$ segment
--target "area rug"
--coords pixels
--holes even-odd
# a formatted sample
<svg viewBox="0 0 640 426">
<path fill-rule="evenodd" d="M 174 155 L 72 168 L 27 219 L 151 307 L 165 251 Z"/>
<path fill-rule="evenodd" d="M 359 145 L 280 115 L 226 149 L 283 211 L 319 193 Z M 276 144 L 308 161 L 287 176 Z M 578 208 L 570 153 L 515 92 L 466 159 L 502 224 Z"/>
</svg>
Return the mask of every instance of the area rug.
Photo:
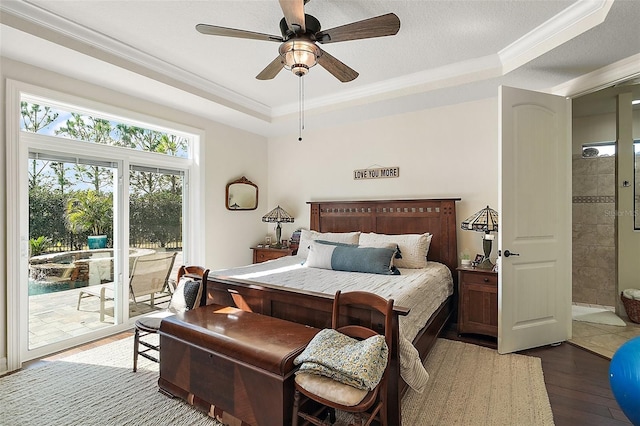
<svg viewBox="0 0 640 426">
<path fill-rule="evenodd" d="M 194 425 L 221 426 L 222 424 L 178 399 L 172 399 L 158 392 L 158 364 L 141 357 L 138 360 L 138 372 L 132 373 L 133 349 L 133 337 L 123 339 L 51 362 L 44 366 L 31 368 L 0 378 L 0 425 L 28 426 L 32 425 L 69 426 L 73 425 L 84 426 L 102 425 L 106 426 L 139 425 Z"/>
<path fill-rule="evenodd" d="M 626 323 L 618 316 L 613 312 L 604 308 L 587 307 L 576 305 L 572 305 L 572 319 L 578 321 L 602 324 L 616 326 L 625 327 Z"/>
<path fill-rule="evenodd" d="M 439 339 L 424 364 L 431 377 L 422 395 L 410 390 L 404 397 L 402 407 L 403 425 L 532 425 L 541 426 L 554 424 L 551 408 L 545 385 L 540 358 L 514 354 L 500 355 L 492 349 L 450 340 Z"/>
<path fill-rule="evenodd" d="M 0 413 L 0 424 L 5 425 L 186 425 L 221 425 L 217 421 L 179 400 L 169 398 L 159 393 L 157 385 L 158 365 L 140 357 L 138 372 L 132 373 L 132 338 L 127 338 L 55 361 L 41 367 L 32 368 L 0 378 L 0 398 L 2 402 Z M 544 383 L 540 359 L 521 355 L 498 355 L 495 350 L 454 341 L 439 339 L 425 363 L 431 377 L 425 393 L 408 392 L 403 399 L 403 426 L 469 425 L 553 425 L 552 414 Z"/>
</svg>

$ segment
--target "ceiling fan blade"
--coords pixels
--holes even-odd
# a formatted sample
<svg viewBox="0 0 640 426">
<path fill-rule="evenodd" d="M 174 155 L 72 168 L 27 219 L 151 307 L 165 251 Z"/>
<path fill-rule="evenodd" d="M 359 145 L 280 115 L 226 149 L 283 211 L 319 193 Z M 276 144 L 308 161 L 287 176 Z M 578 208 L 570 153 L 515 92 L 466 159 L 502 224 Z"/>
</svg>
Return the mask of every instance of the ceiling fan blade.
<svg viewBox="0 0 640 426">
<path fill-rule="evenodd" d="M 319 32 L 315 36 L 317 41 L 324 44 L 329 43 L 370 38 L 394 35 L 399 31 L 400 23 L 398 16 L 392 13 L 391 13 L 363 20 Z"/>
<path fill-rule="evenodd" d="M 283 67 L 281 56 L 278 56 L 257 75 L 256 79 L 262 80 L 266 80 L 273 79 L 280 72 Z"/>
<path fill-rule="evenodd" d="M 353 80 L 358 77 L 359 73 L 354 70 L 342 62 L 318 47 L 322 53 L 318 58 L 317 62 L 335 77 L 342 82 L 348 82 Z"/>
<path fill-rule="evenodd" d="M 297 34 L 299 33 L 304 34 L 306 31 L 305 19 L 304 4 L 304 0 L 279 0 L 280 5 L 287 23 L 290 30 Z"/>
<path fill-rule="evenodd" d="M 283 37 L 272 35 L 242 30 L 223 27 L 205 24 L 196 24 L 196 30 L 201 33 L 207 35 L 223 36 L 230 37 L 261 40 L 266 41 L 284 42 Z"/>
</svg>

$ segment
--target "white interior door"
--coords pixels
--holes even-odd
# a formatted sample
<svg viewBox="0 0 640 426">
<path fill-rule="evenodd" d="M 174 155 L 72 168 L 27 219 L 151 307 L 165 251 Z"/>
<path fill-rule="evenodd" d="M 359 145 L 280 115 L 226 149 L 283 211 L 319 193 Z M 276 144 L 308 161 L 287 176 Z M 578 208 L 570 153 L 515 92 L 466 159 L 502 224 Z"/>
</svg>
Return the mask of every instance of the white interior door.
<svg viewBox="0 0 640 426">
<path fill-rule="evenodd" d="M 505 353 L 565 341 L 571 337 L 571 197 L 570 101 L 563 97 L 502 86 L 499 91 L 500 119 L 500 177 L 499 211 L 501 225 L 498 246 L 501 251 L 499 285 L 498 353 Z"/>
</svg>

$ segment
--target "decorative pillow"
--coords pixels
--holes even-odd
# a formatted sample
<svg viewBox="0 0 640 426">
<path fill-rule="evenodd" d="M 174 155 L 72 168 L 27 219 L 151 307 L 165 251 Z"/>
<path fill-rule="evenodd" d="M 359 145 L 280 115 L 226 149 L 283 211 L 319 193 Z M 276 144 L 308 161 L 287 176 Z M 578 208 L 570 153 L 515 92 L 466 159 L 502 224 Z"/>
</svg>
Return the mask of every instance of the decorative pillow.
<svg viewBox="0 0 640 426">
<path fill-rule="evenodd" d="M 297 373 L 318 374 L 357 388 L 370 390 L 374 389 L 381 379 L 387 365 L 388 357 L 388 349 L 383 335 L 376 335 L 364 340 L 358 340 L 343 334 L 333 329 L 323 329 L 311 340 L 303 352 L 294 359 L 294 364 L 301 365 Z"/>
<path fill-rule="evenodd" d="M 394 266 L 401 268 L 418 269 L 427 267 L 427 256 L 432 236 L 430 233 L 418 234 L 409 234 L 391 235 L 371 233 L 361 233 L 359 240 L 359 247 L 379 247 L 390 243 L 397 244 L 401 257 L 394 260 Z"/>
<path fill-rule="evenodd" d="M 202 282 L 183 277 L 179 281 L 178 285 L 173 294 L 168 309 L 169 311 L 175 313 L 180 313 L 191 309 L 199 303 L 202 292 Z"/>
<path fill-rule="evenodd" d="M 310 250 L 305 265 L 310 267 L 352 272 L 359 272 L 390 275 L 400 275 L 399 271 L 391 265 L 392 259 L 395 254 L 395 249 L 391 248 L 387 248 L 367 247 L 363 248 L 352 245 L 345 245 L 341 243 L 327 243 L 323 243 L 319 241 L 313 241 L 310 246 Z"/>
<path fill-rule="evenodd" d="M 394 255 L 392 258 L 391 262 L 391 266 L 394 266 L 394 259 L 401 259 L 402 257 L 401 251 L 399 246 L 395 243 L 374 243 L 376 244 L 366 245 L 357 245 L 360 247 L 369 247 L 386 248 L 394 250 Z"/>
<path fill-rule="evenodd" d="M 358 247 L 358 244 L 352 244 L 339 242 L 329 241 L 319 239 L 313 241 L 321 244 L 337 246 L 350 247 Z"/>
<path fill-rule="evenodd" d="M 300 241 L 297 255 L 305 258 L 308 256 L 310 244 L 312 241 L 319 240 L 357 245 L 359 239 L 360 233 L 359 231 L 342 233 L 322 233 L 315 231 L 302 229 L 301 232 Z"/>
</svg>

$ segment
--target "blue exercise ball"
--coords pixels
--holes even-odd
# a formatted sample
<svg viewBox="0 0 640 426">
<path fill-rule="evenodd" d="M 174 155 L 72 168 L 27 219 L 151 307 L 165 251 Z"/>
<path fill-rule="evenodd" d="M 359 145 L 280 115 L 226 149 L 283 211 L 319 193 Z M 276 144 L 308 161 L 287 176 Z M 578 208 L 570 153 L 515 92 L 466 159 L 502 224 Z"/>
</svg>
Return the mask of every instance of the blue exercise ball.
<svg viewBox="0 0 640 426">
<path fill-rule="evenodd" d="M 636 337 L 623 344 L 614 354 L 611 361 L 609 371 L 611 388 L 615 398 L 624 413 L 634 426 L 640 426 L 640 337 Z"/>
</svg>

